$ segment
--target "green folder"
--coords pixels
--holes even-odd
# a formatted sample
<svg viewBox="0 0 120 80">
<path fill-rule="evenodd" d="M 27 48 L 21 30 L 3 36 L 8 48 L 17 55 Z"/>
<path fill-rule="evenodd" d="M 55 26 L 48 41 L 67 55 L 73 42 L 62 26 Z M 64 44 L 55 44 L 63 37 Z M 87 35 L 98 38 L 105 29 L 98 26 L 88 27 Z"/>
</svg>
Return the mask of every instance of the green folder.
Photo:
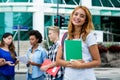
<svg viewBox="0 0 120 80">
<path fill-rule="evenodd" d="M 65 53 L 64 57 L 65 55 L 65 59 L 66 61 L 77 60 L 81 60 L 82 58 L 82 42 L 79 40 L 65 40 L 64 47 Z"/>
</svg>

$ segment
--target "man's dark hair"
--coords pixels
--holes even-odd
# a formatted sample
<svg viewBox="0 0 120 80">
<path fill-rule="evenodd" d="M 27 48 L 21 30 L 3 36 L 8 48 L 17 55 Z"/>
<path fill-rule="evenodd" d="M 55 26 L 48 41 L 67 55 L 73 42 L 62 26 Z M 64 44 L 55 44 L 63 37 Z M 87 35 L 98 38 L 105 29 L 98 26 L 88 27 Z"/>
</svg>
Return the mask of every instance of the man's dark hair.
<svg viewBox="0 0 120 80">
<path fill-rule="evenodd" d="M 41 43 L 42 41 L 42 37 L 41 33 L 37 30 L 31 30 L 29 33 L 29 38 L 31 36 L 35 36 L 37 40 L 38 39 L 39 39 L 38 43 Z"/>
</svg>

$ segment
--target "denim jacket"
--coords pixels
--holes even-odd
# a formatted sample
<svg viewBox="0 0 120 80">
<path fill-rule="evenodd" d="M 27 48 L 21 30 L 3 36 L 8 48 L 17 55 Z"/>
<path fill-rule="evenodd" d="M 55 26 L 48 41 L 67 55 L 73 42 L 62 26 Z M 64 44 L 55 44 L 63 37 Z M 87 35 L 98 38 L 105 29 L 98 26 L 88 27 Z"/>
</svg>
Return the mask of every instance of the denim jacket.
<svg viewBox="0 0 120 80">
<path fill-rule="evenodd" d="M 38 47 L 33 54 L 32 61 L 33 62 L 34 62 L 38 64 L 42 64 L 47 57 L 47 54 L 45 49 L 44 49 L 40 46 L 38 46 Z M 32 78 L 36 78 L 41 76 L 45 73 L 42 71 L 41 71 L 39 66 L 34 66 L 33 64 L 32 69 Z M 28 51 L 25 56 L 28 58 L 29 58 L 29 54 L 30 55 L 32 51 L 32 46 Z M 29 70 L 29 65 L 28 68 Z M 28 73 L 28 72 L 27 71 L 27 73 Z"/>
</svg>

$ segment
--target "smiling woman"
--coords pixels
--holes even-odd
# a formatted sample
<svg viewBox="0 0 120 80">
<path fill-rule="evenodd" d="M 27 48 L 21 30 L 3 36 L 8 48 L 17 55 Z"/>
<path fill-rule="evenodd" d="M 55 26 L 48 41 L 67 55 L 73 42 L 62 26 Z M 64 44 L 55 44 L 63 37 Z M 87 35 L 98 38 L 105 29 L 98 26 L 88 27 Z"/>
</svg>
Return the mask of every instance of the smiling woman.
<svg viewBox="0 0 120 80">
<path fill-rule="evenodd" d="M 66 39 L 71 40 L 81 40 L 82 42 L 82 60 L 68 61 L 65 60 L 65 55 L 64 57 L 65 51 L 64 53 L 65 49 L 63 45 L 59 46 L 56 59 L 57 65 L 63 66 L 65 67 L 64 80 L 96 80 L 95 74 L 93 68 L 94 67 L 99 66 L 101 62 L 99 53 L 97 45 L 96 39 L 93 32 L 94 27 L 92 21 L 92 17 L 90 12 L 87 7 L 83 6 L 77 6 L 73 11 L 70 17 L 70 19 L 68 27 L 68 34 Z M 77 55 L 73 53 L 72 53 L 70 54 Z M 63 47 L 64 49 L 64 50 L 62 49 Z"/>
</svg>

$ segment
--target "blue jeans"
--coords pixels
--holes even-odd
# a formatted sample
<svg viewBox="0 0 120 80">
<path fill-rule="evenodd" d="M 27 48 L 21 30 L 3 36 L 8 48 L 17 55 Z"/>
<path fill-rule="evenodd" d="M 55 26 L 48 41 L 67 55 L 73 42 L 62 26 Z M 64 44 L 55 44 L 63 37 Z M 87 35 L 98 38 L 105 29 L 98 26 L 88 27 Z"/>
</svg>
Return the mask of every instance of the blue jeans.
<svg viewBox="0 0 120 80">
<path fill-rule="evenodd" d="M 32 78 L 32 74 L 29 74 L 28 72 L 28 76 L 27 80 L 44 80 L 45 79 L 44 75 L 41 76 L 36 78 Z"/>
<path fill-rule="evenodd" d="M 0 73 L 0 80 L 15 80 L 14 77 L 14 75 L 7 76 Z"/>
</svg>

